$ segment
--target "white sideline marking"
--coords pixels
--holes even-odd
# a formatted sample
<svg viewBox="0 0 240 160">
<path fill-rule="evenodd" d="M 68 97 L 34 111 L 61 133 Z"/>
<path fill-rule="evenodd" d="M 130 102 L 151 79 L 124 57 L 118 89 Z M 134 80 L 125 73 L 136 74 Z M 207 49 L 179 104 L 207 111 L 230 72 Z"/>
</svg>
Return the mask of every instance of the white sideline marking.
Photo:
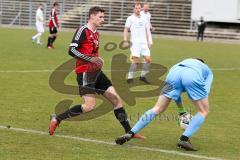
<svg viewBox="0 0 240 160">
<path fill-rule="evenodd" d="M 240 68 L 214 68 L 211 70 L 218 71 L 239 71 L 240 69 Z"/>
<path fill-rule="evenodd" d="M 42 73 L 47 72 L 47 73 L 55 71 L 53 70 L 0 70 L 0 73 Z"/>
<path fill-rule="evenodd" d="M 190 157 L 198 159 L 215 160 L 223 160 L 222 158 L 212 157 L 205 156 L 201 155 L 186 153 L 181 152 L 172 150 L 165 150 L 156 148 L 144 147 L 137 146 L 131 145 L 123 145 L 126 147 L 131 149 L 135 149 L 139 150 L 148 151 L 159 152 L 168 154 L 177 155 L 188 157 Z M 56 137 L 68 139 L 80 141 L 86 142 L 90 142 L 100 144 L 104 144 L 113 146 L 117 145 L 115 143 L 98 140 L 91 139 L 85 138 L 77 137 L 66 135 L 56 135 L 58 134 L 54 135 Z M 0 129 L 3 129 L 12 131 L 29 133 L 39 135 L 44 135 L 48 136 L 50 135 L 46 132 L 34 130 L 29 129 L 17 128 L 12 127 L 8 128 L 9 127 L 5 126 L 0 125 Z"/>
<path fill-rule="evenodd" d="M 44 69 L 46 70 L 0 70 L 0 73 L 50 73 L 56 70 Z M 240 71 L 240 68 L 212 68 L 213 71 Z M 105 72 L 111 72 L 111 71 L 115 72 L 122 71 L 120 72 L 124 71 L 128 72 L 128 70 L 102 70 Z M 69 72 L 69 70 L 58 70 L 64 72 Z M 164 70 L 162 69 L 150 69 L 150 71 L 153 70 Z"/>
</svg>

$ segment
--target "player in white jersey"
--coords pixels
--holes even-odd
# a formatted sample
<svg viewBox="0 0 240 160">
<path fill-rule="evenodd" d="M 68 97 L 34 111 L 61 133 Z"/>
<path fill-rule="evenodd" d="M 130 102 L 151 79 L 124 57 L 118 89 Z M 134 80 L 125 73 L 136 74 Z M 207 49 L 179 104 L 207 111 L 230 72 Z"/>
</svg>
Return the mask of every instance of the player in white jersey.
<svg viewBox="0 0 240 160">
<path fill-rule="evenodd" d="M 149 37 L 150 45 L 152 45 L 153 44 L 151 32 L 155 30 L 156 29 L 152 26 L 151 21 L 151 15 L 149 11 L 149 5 L 146 1 L 143 5 L 143 7 L 140 13 L 140 15 L 146 18 L 149 24 L 149 28 L 148 33 L 149 31 Z"/>
<path fill-rule="evenodd" d="M 42 45 L 41 41 L 41 37 L 44 32 L 44 21 L 43 10 L 43 6 L 41 3 L 38 7 L 37 11 L 36 12 L 36 28 L 38 33 L 32 37 L 32 41 L 34 44 L 35 39 L 37 39 L 37 43 L 38 45 Z"/>
<path fill-rule="evenodd" d="M 139 80 L 140 80 L 148 84 L 150 82 L 146 79 L 146 75 L 149 71 L 151 59 L 150 53 L 150 49 L 149 49 L 151 45 L 149 41 L 149 34 L 148 32 L 149 24 L 146 18 L 140 15 L 141 8 L 141 4 L 137 2 L 134 6 L 134 13 L 130 16 L 127 19 L 125 24 L 124 35 L 124 46 L 132 45 L 131 46 L 130 48 L 131 52 L 131 57 L 132 63 L 129 70 L 127 82 L 129 83 L 133 83 L 134 73 L 136 72 L 137 66 L 140 62 L 141 55 L 144 59 L 141 75 Z M 129 30 L 131 34 L 130 38 L 130 42 L 129 44 L 128 37 L 128 32 Z"/>
</svg>

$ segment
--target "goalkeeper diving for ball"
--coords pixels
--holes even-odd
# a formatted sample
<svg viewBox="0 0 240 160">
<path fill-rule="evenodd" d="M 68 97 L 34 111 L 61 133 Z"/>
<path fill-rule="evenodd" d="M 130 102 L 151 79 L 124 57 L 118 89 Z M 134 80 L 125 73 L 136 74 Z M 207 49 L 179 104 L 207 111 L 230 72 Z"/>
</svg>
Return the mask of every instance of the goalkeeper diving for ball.
<svg viewBox="0 0 240 160">
<path fill-rule="evenodd" d="M 157 102 L 153 108 L 147 111 L 142 115 L 138 121 L 129 132 L 117 138 L 116 138 L 115 142 L 120 145 L 121 145 L 128 141 L 132 139 L 133 136 L 139 132 L 146 126 L 159 114 L 165 111 L 169 104 L 171 99 L 175 100 L 177 104 L 181 104 L 181 99 L 180 97 L 182 92 L 187 92 L 188 96 L 193 103 L 197 107 L 197 112 L 190 122 L 188 126 L 181 136 L 177 145 L 179 147 L 189 151 L 197 151 L 192 145 L 189 140 L 192 135 L 198 131 L 198 130 L 204 122 L 209 112 L 209 106 L 208 97 L 213 79 L 213 75 L 211 70 L 205 63 L 202 59 L 195 59 L 189 58 L 191 59 L 186 59 L 175 65 L 171 68 L 169 72 L 165 81 L 165 85 L 162 90 L 162 92 Z M 165 89 L 170 88 L 172 89 Z"/>
</svg>

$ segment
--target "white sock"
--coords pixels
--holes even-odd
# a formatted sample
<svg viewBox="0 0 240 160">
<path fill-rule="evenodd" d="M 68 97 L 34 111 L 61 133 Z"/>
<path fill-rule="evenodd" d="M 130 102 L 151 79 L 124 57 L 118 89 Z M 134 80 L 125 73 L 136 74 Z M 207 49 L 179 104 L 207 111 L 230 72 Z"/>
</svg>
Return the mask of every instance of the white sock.
<svg viewBox="0 0 240 160">
<path fill-rule="evenodd" d="M 36 39 L 37 37 L 41 36 L 42 33 L 38 33 L 32 37 L 32 39 Z"/>
<path fill-rule="evenodd" d="M 134 74 L 135 74 L 137 68 L 137 64 L 136 63 L 132 63 L 130 66 L 128 75 L 128 79 L 133 79 L 134 78 Z"/>
<path fill-rule="evenodd" d="M 145 62 L 145 64 L 144 62 L 142 66 L 141 77 L 145 77 L 146 75 L 149 71 L 150 67 L 150 63 Z"/>
<path fill-rule="evenodd" d="M 40 39 L 41 41 L 41 37 L 42 33 L 38 33 L 40 34 L 37 38 L 37 43 L 40 44 L 41 43 Z"/>
</svg>

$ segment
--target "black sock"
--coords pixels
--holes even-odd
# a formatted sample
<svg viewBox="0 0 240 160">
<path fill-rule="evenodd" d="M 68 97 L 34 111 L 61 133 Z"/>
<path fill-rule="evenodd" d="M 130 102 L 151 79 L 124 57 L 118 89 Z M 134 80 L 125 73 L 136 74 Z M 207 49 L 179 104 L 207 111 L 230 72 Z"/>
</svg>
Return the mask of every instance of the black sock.
<svg viewBox="0 0 240 160">
<path fill-rule="evenodd" d="M 52 40 L 52 38 L 50 37 L 48 37 L 48 42 L 47 47 L 50 46 L 51 46 Z"/>
<path fill-rule="evenodd" d="M 114 109 L 114 113 L 116 117 L 121 124 L 127 134 L 131 129 L 131 127 L 129 123 L 127 115 L 124 108 L 122 107 L 120 108 L 119 108 L 115 110 Z"/>
<path fill-rule="evenodd" d="M 53 45 L 54 40 L 55 42 L 56 36 L 53 36 L 52 41 L 51 45 L 52 43 Z"/>
<path fill-rule="evenodd" d="M 132 137 L 136 134 L 130 130 L 128 133 L 131 134 L 131 138 Z"/>
<path fill-rule="evenodd" d="M 186 113 L 185 110 L 184 112 L 180 112 L 179 115 L 181 116 Z"/>
<path fill-rule="evenodd" d="M 73 117 L 80 115 L 83 111 L 82 106 L 80 105 L 76 105 L 72 107 L 64 112 L 64 113 L 57 115 L 56 119 L 60 122 L 63 120 Z"/>
<path fill-rule="evenodd" d="M 188 141 L 189 139 L 189 137 L 182 135 L 180 138 L 181 141 Z"/>
</svg>

